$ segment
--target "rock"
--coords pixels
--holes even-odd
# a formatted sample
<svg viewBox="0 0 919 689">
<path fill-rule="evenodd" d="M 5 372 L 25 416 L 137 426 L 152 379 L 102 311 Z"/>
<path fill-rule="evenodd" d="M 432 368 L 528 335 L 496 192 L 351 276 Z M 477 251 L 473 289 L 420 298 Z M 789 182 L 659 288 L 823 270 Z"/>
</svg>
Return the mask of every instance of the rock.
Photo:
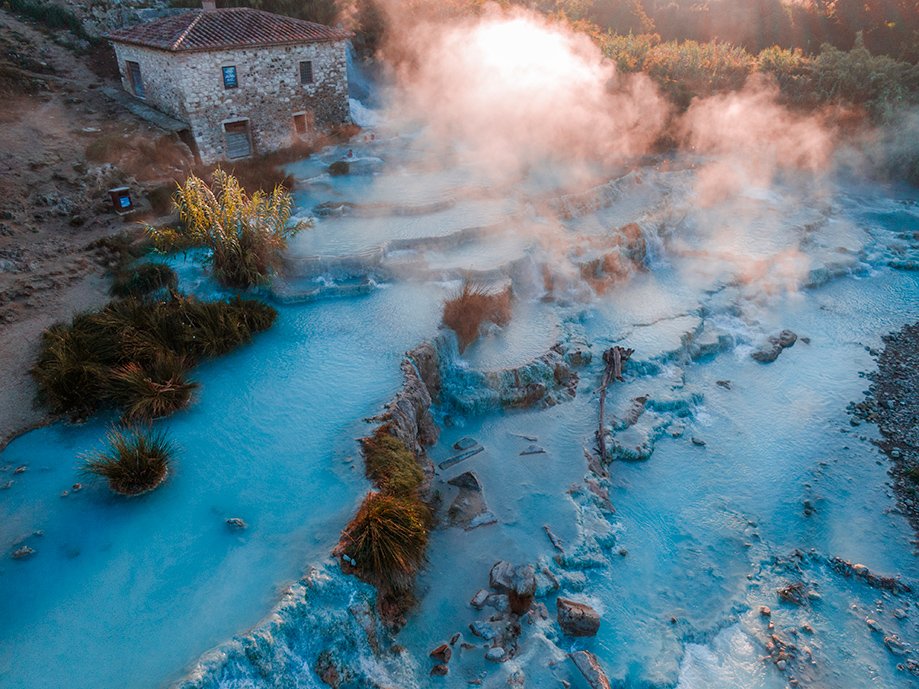
<svg viewBox="0 0 919 689">
<path fill-rule="evenodd" d="M 872 618 L 866 618 L 866 623 L 868 627 L 872 630 L 877 632 L 881 632 L 882 628 L 878 622 Z"/>
<path fill-rule="evenodd" d="M 446 676 L 449 672 L 449 667 L 445 664 L 437 664 L 432 667 L 430 673 L 431 676 Z"/>
<path fill-rule="evenodd" d="M 498 561 L 493 566 L 489 574 L 489 584 L 491 588 L 500 591 L 507 591 L 513 586 L 514 576 L 514 567 L 511 563 L 504 561 Z"/>
<path fill-rule="evenodd" d="M 466 472 L 450 480 L 448 484 L 457 487 L 459 491 L 448 509 L 448 517 L 452 525 L 461 527 L 468 530 L 481 526 L 494 523 L 498 520 L 488 509 L 479 480 L 474 472 Z"/>
<path fill-rule="evenodd" d="M 554 548 L 560 552 L 564 552 L 563 542 L 561 540 L 551 529 L 547 524 L 543 524 L 543 529 Z"/>
<path fill-rule="evenodd" d="M 494 627 L 490 622 L 479 620 L 474 620 L 469 626 L 470 630 L 474 635 L 487 641 L 494 639 L 496 637 L 497 633 Z"/>
<path fill-rule="evenodd" d="M 453 448 L 458 451 L 468 450 L 480 444 L 474 439 L 470 437 L 464 437 L 454 443 Z"/>
<path fill-rule="evenodd" d="M 557 601 L 557 617 L 559 625 L 564 633 L 569 636 L 576 637 L 595 636 L 599 629 L 601 620 L 600 616 L 595 609 L 586 604 L 559 597 Z"/>
<path fill-rule="evenodd" d="M 527 612 L 532 604 L 536 589 L 535 569 L 530 565 L 523 565 L 515 568 L 515 586 L 508 594 L 511 611 L 518 615 L 521 615 Z"/>
<path fill-rule="evenodd" d="M 803 507 L 803 511 L 805 516 L 810 516 L 816 511 L 811 501 L 809 500 L 804 500 Z"/>
<path fill-rule="evenodd" d="M 761 615 L 764 616 L 771 616 L 771 609 L 767 606 L 763 605 L 762 607 L 761 605 L 759 610 Z"/>
<path fill-rule="evenodd" d="M 783 348 L 788 348 L 794 345 L 798 338 L 797 334 L 790 330 L 784 328 L 776 338 L 776 342 Z"/>
<path fill-rule="evenodd" d="M 494 608 L 497 612 L 507 612 L 510 606 L 509 597 L 507 594 L 499 594 L 494 593 L 489 594 L 485 602 L 486 606 Z"/>
<path fill-rule="evenodd" d="M 751 354 L 753 359 L 763 363 L 768 363 L 774 361 L 784 349 L 788 348 L 794 345 L 797 340 L 797 336 L 793 331 L 785 329 L 781 331 L 778 335 L 770 336 L 765 344 Z"/>
<path fill-rule="evenodd" d="M 12 558 L 18 560 L 25 559 L 31 557 L 36 551 L 30 547 L 26 545 L 22 545 L 12 553 Z"/>
<path fill-rule="evenodd" d="M 350 164 L 346 161 L 340 160 L 329 164 L 328 171 L 331 176 L 340 176 L 350 174 Z"/>
<path fill-rule="evenodd" d="M 545 454 L 546 453 L 545 449 L 535 444 L 532 444 L 519 453 L 521 457 L 522 456 L 541 454 Z"/>
<path fill-rule="evenodd" d="M 225 520 L 225 523 L 229 526 L 233 528 L 239 529 L 243 529 L 247 528 L 246 522 L 242 519 L 238 517 L 230 517 Z"/>
<path fill-rule="evenodd" d="M 444 663 L 448 663 L 452 656 L 452 648 L 447 644 L 441 644 L 430 652 L 430 656 Z"/>
<path fill-rule="evenodd" d="M 779 671 L 783 671 L 784 672 L 787 666 L 787 661 L 783 659 L 780 659 L 776 662 L 776 666 Z"/>
<path fill-rule="evenodd" d="M 729 380 L 719 380 L 715 382 L 719 386 L 725 389 L 730 390 L 732 389 L 732 382 Z"/>
<path fill-rule="evenodd" d="M 702 447 L 706 446 L 706 442 L 700 438 L 696 437 L 697 436 L 692 436 L 691 439 L 692 444 L 696 446 Z"/>
<path fill-rule="evenodd" d="M 909 651 L 906 647 L 899 638 L 899 637 L 895 635 L 884 637 L 884 643 L 888 650 L 895 655 L 904 655 Z"/>
<path fill-rule="evenodd" d="M 507 658 L 507 653 L 502 647 L 496 646 L 488 649 L 485 654 L 486 659 L 493 662 L 504 662 Z"/>
<path fill-rule="evenodd" d="M 443 461 L 438 465 L 441 470 L 445 470 L 484 451 L 484 447 L 477 445 L 469 449 L 456 454 Z"/>
<path fill-rule="evenodd" d="M 470 603 L 471 606 L 477 609 L 482 609 L 484 606 L 487 599 L 490 594 L 486 589 L 480 589 L 474 596 L 471 600 Z"/>
<path fill-rule="evenodd" d="M 23 465 L 16 467 L 13 472 L 15 474 L 21 474 L 26 472 L 28 467 L 26 465 Z"/>
<path fill-rule="evenodd" d="M 568 655 L 584 677 L 591 689 L 611 689 L 610 682 L 606 674 L 600 665 L 598 660 L 595 655 L 586 650 L 582 650 Z"/>
<path fill-rule="evenodd" d="M 907 613 L 902 609 L 898 608 L 893 611 L 893 616 L 897 619 L 904 619 L 907 617 Z"/>
</svg>

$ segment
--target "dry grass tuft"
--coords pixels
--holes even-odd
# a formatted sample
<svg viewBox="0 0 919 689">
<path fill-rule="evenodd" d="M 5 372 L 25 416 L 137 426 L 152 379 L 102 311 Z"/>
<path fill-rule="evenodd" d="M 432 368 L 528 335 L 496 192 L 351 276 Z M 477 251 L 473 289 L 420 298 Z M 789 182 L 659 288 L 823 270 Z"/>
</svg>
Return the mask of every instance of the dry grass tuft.
<svg viewBox="0 0 919 689">
<path fill-rule="evenodd" d="M 492 322 L 502 327 L 511 321 L 511 299 L 512 295 L 510 287 L 500 292 L 495 292 L 484 286 L 466 281 L 460 292 L 446 302 L 444 306 L 443 323 L 456 332 L 461 352 L 478 337 L 481 325 L 486 322 Z"/>
</svg>

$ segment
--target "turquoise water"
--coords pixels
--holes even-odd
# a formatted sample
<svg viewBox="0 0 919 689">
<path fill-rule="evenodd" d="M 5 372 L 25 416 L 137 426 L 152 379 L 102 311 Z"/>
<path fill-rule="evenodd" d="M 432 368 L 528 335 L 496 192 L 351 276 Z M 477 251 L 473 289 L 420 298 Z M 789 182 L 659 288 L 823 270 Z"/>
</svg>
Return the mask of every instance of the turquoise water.
<svg viewBox="0 0 919 689">
<path fill-rule="evenodd" d="M 311 669 L 319 653 L 330 649 L 353 673 L 355 686 L 462 687 L 472 680 L 500 688 L 518 670 L 533 688 L 579 681 L 564 653 L 588 647 L 619 686 L 738 689 L 783 688 L 793 675 L 803 687 L 908 687 L 915 678 L 898 669 L 919 642 L 917 598 L 883 592 L 832 572 L 826 558 L 838 556 L 914 583 L 919 577 L 907 523 L 895 512 L 883 458 L 871 444 L 873 427 L 851 427 L 844 408 L 868 386 L 859 373 L 874 366 L 865 346 L 878 347 L 881 335 L 919 317 L 919 273 L 891 267 L 916 256 L 919 215 L 914 192 L 829 179 L 788 178 L 705 209 L 696 204 L 693 172 L 682 165 L 649 166 L 609 186 L 620 174 L 612 170 L 585 196 L 603 201 L 593 205 L 567 200 L 560 218 L 543 181 L 505 189 L 482 188 L 473 169 L 456 169 L 429 157 L 416 137 L 395 137 L 351 144 L 356 174 L 332 179 L 323 170 L 350 147 L 337 148 L 293 166 L 301 215 L 326 202 L 364 204 L 359 210 L 324 218 L 292 243 L 287 275 L 274 289 L 280 316 L 276 326 L 239 351 L 195 370 L 201 390 L 192 408 L 161 423 L 182 449 L 174 473 L 160 490 L 138 499 L 118 500 L 78 473 L 79 455 L 98 446 L 109 421 L 53 426 L 23 435 L 0 454 L 1 480 L 15 483 L 0 493 L 0 688 L 165 687 L 192 672 L 184 687 L 323 687 Z M 438 331 L 442 298 L 458 287 L 465 270 L 515 290 L 514 315 L 506 328 L 492 328 L 460 358 L 446 355 L 442 440 L 429 452 L 436 463 L 453 454 L 452 443 L 471 434 L 486 451 L 434 477 L 448 506 L 455 490 L 445 482 L 465 470 L 475 470 L 497 523 L 467 532 L 444 524 L 434 532 L 417 607 L 394 640 L 404 651 L 373 650 L 364 623 L 373 592 L 340 572 L 327 556 L 367 487 L 353 440 L 400 386 L 402 353 Z M 467 625 L 488 615 L 468 605 L 497 559 L 541 564 L 558 580 L 562 594 L 591 602 L 604 616 L 597 638 L 572 642 L 553 624 L 556 591 L 541 587 L 550 620 L 524 626 L 518 655 L 506 664 L 490 663 Z M 577 397 L 546 409 L 461 415 L 448 402 L 469 368 L 485 371 L 524 365 L 561 341 L 590 348 L 595 361 L 581 371 Z M 636 396 L 648 399 L 636 424 L 617 424 L 610 440 L 628 451 L 641 445 L 646 462 L 615 461 L 606 487 L 614 512 L 592 493 L 584 450 L 594 444 L 601 351 L 615 342 L 636 349 L 625 380 L 609 390 L 608 422 L 625 420 Z M 639 223 L 648 249 L 646 260 L 598 293 L 583 281 L 579 267 L 629 222 Z M 770 605 L 776 634 L 810 651 L 784 674 L 762 659 L 768 631 L 758 606 Z M 457 632 L 475 647 L 456 650 L 447 678 L 428 678 L 428 651 Z M 786 327 L 806 337 L 766 366 L 748 356 L 764 339 Z M 777 601 L 775 588 L 801 578 L 819 596 L 800 609 Z M 206 295 L 214 290 L 195 255 L 179 266 L 184 288 Z M 907 657 L 892 655 L 882 641 L 894 632 L 910 647 Z M 8 558 L 22 538 L 38 552 L 25 561 Z M 543 530 L 545 524 L 566 544 L 560 563 Z M 520 456 L 528 442 L 518 434 L 536 436 L 545 454 Z M 232 532 L 223 521 L 243 517 L 249 528 Z M 869 630 L 864 618 L 875 618 L 885 634 Z M 285 588 L 310 571 L 277 605 Z M 60 498 L 78 480 L 84 489 Z"/>
</svg>

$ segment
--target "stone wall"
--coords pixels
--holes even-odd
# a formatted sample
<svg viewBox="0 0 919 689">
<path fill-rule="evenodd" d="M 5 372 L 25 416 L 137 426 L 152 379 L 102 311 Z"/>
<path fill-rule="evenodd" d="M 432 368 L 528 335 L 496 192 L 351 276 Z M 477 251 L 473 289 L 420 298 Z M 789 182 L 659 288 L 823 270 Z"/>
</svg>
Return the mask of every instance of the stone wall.
<svg viewBox="0 0 919 689">
<path fill-rule="evenodd" d="M 183 77 L 179 61 L 175 59 L 175 55 L 167 52 L 126 44 L 113 44 L 123 87 L 128 93 L 133 93 L 127 73 L 126 62 L 133 61 L 139 63 L 145 92 L 145 103 L 183 122 L 189 122 L 188 112 L 185 107 L 185 97 L 182 89 Z"/>
<path fill-rule="evenodd" d="M 189 124 L 203 162 L 209 163 L 226 158 L 223 124 L 248 119 L 254 152 L 260 154 L 288 147 L 297 139 L 293 119 L 295 113 L 311 113 L 317 131 L 349 121 L 346 52 L 345 41 L 290 46 L 276 46 L 204 52 L 172 53 L 122 44 L 115 45 L 124 88 L 130 90 L 124 63 L 127 59 L 139 62 L 146 93 L 146 101 L 152 106 Z M 224 89 L 222 67 L 236 65 L 238 88 Z M 301 86 L 299 67 L 300 61 L 312 61 L 314 83 Z"/>
</svg>

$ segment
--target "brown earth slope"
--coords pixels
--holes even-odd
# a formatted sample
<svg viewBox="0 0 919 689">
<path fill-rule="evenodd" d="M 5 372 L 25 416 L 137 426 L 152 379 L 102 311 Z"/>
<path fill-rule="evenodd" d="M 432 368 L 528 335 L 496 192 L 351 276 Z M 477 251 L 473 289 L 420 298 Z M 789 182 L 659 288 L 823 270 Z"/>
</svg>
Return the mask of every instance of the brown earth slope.
<svg viewBox="0 0 919 689">
<path fill-rule="evenodd" d="M 93 242 L 126 230 L 138 232 L 140 215 L 124 219 L 113 212 L 107 192 L 110 187 L 128 183 L 144 210 L 144 191 L 162 184 L 188 166 L 187 149 L 109 100 L 100 90 L 105 86 L 117 86 L 104 45 L 89 53 L 66 47 L 73 40 L 62 32 L 50 33 L 0 10 L 0 449 L 18 432 L 43 421 L 43 414 L 34 405 L 35 390 L 27 371 L 36 355 L 41 332 L 55 322 L 67 319 L 77 312 L 103 303 L 109 283 L 103 274 L 112 256 Z"/>
</svg>

